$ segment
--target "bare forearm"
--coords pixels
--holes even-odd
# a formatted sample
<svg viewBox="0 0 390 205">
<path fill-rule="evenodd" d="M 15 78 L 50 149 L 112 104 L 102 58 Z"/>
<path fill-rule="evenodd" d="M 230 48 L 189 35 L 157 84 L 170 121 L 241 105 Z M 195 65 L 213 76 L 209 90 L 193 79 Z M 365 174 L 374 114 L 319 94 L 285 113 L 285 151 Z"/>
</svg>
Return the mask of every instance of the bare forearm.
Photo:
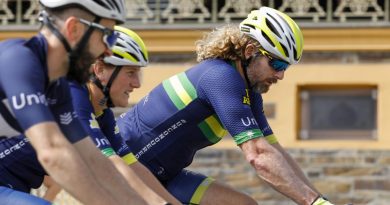
<svg viewBox="0 0 390 205">
<path fill-rule="evenodd" d="M 81 145 L 77 145 L 76 148 L 80 151 L 83 158 L 87 163 L 87 165 L 91 168 L 94 175 L 99 179 L 100 186 L 104 187 L 112 196 L 120 202 L 119 204 L 128 204 L 130 203 L 136 205 L 145 205 L 147 204 L 127 183 L 125 179 L 118 171 L 110 161 L 98 151 L 92 141 L 90 141 Z"/>
<path fill-rule="evenodd" d="M 26 135 L 37 152 L 38 159 L 49 175 L 51 175 L 54 180 L 69 193 L 85 204 L 108 204 L 117 203 L 114 199 L 108 195 L 108 193 L 97 184 L 95 179 L 89 174 L 90 171 L 76 151 L 59 131 L 57 133 L 55 125 L 46 123 L 44 124 L 36 125 L 26 131 Z"/>
<path fill-rule="evenodd" d="M 318 195 L 315 190 L 309 187 L 300 177 L 296 175 L 293 169 L 281 153 L 264 139 L 260 138 L 251 142 L 242 144 L 241 147 L 245 154 L 247 159 L 255 169 L 259 176 L 267 182 L 276 190 L 280 192 L 295 201 L 296 203 L 304 205 L 310 205 L 315 199 Z"/>
<path fill-rule="evenodd" d="M 298 165 L 294 159 L 278 144 L 276 145 L 274 145 L 283 155 L 287 161 L 294 171 L 297 176 L 300 177 L 301 180 L 306 183 L 306 185 L 310 187 L 314 190 L 319 194 L 321 194 L 320 193 L 308 179 L 305 175 L 302 170 Z"/>
</svg>

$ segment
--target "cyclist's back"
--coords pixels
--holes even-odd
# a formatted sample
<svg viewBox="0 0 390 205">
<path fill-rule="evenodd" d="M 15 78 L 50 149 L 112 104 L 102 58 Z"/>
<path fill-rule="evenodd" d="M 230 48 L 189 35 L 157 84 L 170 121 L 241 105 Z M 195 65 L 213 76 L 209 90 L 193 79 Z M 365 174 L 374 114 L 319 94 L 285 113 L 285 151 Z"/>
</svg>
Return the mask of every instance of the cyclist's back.
<svg viewBox="0 0 390 205">
<path fill-rule="evenodd" d="M 121 116 L 118 120 L 118 125 L 123 136 L 133 151 L 137 158 L 152 170 L 161 181 L 169 180 L 190 164 L 196 151 L 217 142 L 227 134 L 225 127 L 238 143 L 242 140 L 247 140 L 262 133 L 266 136 L 273 134 L 261 110 L 262 104 L 261 96 L 246 89 L 245 84 L 239 73 L 228 61 L 220 60 L 207 60 L 182 73 L 165 80 L 129 111 Z M 229 90 L 221 94 L 220 89 Z"/>
</svg>

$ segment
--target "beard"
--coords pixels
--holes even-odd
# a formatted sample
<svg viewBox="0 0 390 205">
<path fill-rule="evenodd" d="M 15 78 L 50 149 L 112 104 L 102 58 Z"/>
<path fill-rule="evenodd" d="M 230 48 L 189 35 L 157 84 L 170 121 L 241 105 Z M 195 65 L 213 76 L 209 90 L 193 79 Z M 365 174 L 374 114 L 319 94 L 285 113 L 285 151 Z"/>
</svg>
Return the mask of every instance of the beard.
<svg viewBox="0 0 390 205">
<path fill-rule="evenodd" d="M 259 82 L 252 86 L 252 90 L 257 93 L 262 94 L 268 92 L 270 88 L 270 85 L 267 85 Z"/>
<path fill-rule="evenodd" d="M 71 79 L 76 81 L 81 84 L 85 84 L 89 80 L 90 76 L 90 68 L 91 64 L 95 62 L 96 59 L 89 50 L 89 46 L 86 46 L 82 53 L 78 56 L 77 61 L 73 63 L 74 65 L 75 66 L 69 68 L 69 73 L 68 71 L 67 77 Z M 72 66 L 72 63 L 70 63 L 70 66 Z"/>
</svg>

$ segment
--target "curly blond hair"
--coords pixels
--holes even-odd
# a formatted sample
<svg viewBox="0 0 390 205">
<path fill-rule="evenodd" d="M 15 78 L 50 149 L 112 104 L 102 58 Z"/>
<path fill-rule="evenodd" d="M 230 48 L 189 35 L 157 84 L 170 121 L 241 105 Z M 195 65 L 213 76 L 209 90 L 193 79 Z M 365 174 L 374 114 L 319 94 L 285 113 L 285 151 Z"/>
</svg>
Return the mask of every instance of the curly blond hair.
<svg viewBox="0 0 390 205">
<path fill-rule="evenodd" d="M 208 59 L 213 59 L 217 58 L 221 59 L 232 60 L 244 59 L 244 51 L 247 44 L 251 43 L 258 47 L 260 45 L 259 43 L 240 31 L 238 26 L 227 25 L 222 27 L 214 29 L 212 32 L 205 34 L 201 40 L 196 41 L 196 45 L 197 59 L 198 62 Z"/>
</svg>

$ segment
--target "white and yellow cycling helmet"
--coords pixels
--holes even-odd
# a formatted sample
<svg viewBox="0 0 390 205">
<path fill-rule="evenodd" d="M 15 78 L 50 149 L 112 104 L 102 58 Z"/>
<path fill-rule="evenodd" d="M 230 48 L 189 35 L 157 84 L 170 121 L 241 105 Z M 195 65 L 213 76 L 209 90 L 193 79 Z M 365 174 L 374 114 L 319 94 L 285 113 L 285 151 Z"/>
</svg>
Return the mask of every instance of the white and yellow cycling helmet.
<svg viewBox="0 0 390 205">
<path fill-rule="evenodd" d="M 287 15 L 277 10 L 267 7 L 262 7 L 258 10 L 253 10 L 244 21 L 240 22 L 240 30 L 259 42 L 264 50 L 268 55 L 272 56 L 291 64 L 295 64 L 299 62 L 302 56 L 303 48 L 303 36 L 301 31 L 297 24 Z"/>
<path fill-rule="evenodd" d="M 118 38 L 115 44 L 112 49 L 113 54 L 112 56 L 108 56 L 104 58 L 104 62 L 116 66 L 127 66 L 125 65 L 134 66 L 138 66 L 142 67 L 147 66 L 148 62 L 148 53 L 145 45 L 141 38 L 137 34 L 131 30 L 124 27 L 118 26 L 113 27 L 119 34 Z"/>
<path fill-rule="evenodd" d="M 108 56 L 103 59 L 104 63 L 114 66 L 114 70 L 111 75 L 106 85 L 103 85 L 98 78 L 94 77 L 92 80 L 102 91 L 105 97 L 102 102 L 105 102 L 108 107 L 113 107 L 115 106 L 111 99 L 110 93 L 110 89 L 112 84 L 116 78 L 123 66 L 135 66 L 144 67 L 148 65 L 148 53 L 145 45 L 142 39 L 133 31 L 124 27 L 118 26 L 113 27 L 119 34 L 118 38 L 115 44 L 112 48 L 113 55 Z"/>
</svg>

